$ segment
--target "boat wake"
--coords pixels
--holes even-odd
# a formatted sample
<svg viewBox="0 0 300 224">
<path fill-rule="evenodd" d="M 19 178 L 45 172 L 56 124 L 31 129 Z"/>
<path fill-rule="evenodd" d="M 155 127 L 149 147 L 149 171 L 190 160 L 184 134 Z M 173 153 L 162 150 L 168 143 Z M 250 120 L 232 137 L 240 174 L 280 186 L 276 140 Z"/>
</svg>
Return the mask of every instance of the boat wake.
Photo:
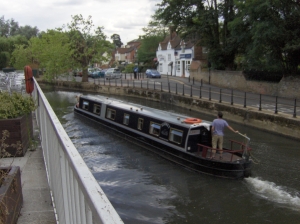
<svg viewBox="0 0 300 224">
<path fill-rule="evenodd" d="M 260 197 L 273 202 L 277 203 L 281 206 L 287 207 L 294 210 L 300 211 L 300 196 L 298 191 L 281 186 L 277 186 L 275 183 L 263 180 L 258 179 L 260 178 L 256 178 L 248 177 L 250 178 L 245 178 L 246 181 L 249 185 L 250 189 L 252 192 Z"/>
</svg>

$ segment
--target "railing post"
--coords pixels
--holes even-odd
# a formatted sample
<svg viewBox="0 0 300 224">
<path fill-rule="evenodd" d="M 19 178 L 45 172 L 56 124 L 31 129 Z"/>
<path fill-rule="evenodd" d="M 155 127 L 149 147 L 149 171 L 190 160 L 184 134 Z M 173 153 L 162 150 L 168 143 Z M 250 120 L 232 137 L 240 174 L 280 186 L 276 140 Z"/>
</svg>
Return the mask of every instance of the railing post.
<svg viewBox="0 0 300 224">
<path fill-rule="evenodd" d="M 192 97 L 192 84 L 191 86 L 190 97 Z"/>
<path fill-rule="evenodd" d="M 259 106 L 259 111 L 261 111 L 262 110 L 261 105 L 261 101 L 262 95 L 260 93 Z"/>
<path fill-rule="evenodd" d="M 233 89 L 231 89 L 231 105 L 233 105 Z"/>
<path fill-rule="evenodd" d="M 142 79 L 141 81 L 141 90 L 142 88 Z"/>
<path fill-rule="evenodd" d="M 168 82 L 168 90 L 170 94 L 170 82 Z"/>
<path fill-rule="evenodd" d="M 276 96 L 275 99 L 275 114 L 279 113 L 278 112 L 277 104 L 278 102 L 278 96 Z"/>
<path fill-rule="evenodd" d="M 162 81 L 161 83 L 161 92 L 163 92 Z"/>
<path fill-rule="evenodd" d="M 200 89 L 199 97 L 201 100 L 202 96 L 202 86 L 200 86 L 199 91 Z"/>
<path fill-rule="evenodd" d="M 177 82 L 176 84 L 176 96 L 177 94 Z"/>
<path fill-rule="evenodd" d="M 183 90 L 182 94 L 184 97 L 184 83 L 183 86 Z"/>
<path fill-rule="evenodd" d="M 294 105 L 294 110 L 293 117 L 296 118 L 296 100 L 295 98 Z"/>
<path fill-rule="evenodd" d="M 244 108 L 246 108 L 246 93 L 245 91 L 244 98 Z"/>
<path fill-rule="evenodd" d="M 220 89 L 220 94 L 219 103 L 223 102 L 222 101 L 222 89 Z"/>
<path fill-rule="evenodd" d="M 211 99 L 211 87 L 209 87 L 209 102 Z"/>
</svg>

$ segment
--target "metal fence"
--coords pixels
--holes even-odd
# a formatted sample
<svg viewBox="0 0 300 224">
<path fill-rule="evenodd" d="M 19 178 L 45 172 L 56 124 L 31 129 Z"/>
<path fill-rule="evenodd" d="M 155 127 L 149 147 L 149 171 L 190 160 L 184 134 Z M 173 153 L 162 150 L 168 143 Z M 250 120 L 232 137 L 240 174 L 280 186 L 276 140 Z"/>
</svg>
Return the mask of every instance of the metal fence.
<svg viewBox="0 0 300 224">
<path fill-rule="evenodd" d="M 53 203 L 59 223 L 78 223 L 82 224 L 89 223 L 124 223 L 115 210 L 90 171 L 65 131 L 48 102 L 35 79 L 35 86 L 33 96 L 38 105 L 36 112 L 36 117 L 40 133 L 41 142 L 47 174 L 49 184 L 52 194 Z"/>
<path fill-rule="evenodd" d="M 300 112 L 300 108 L 297 104 L 297 99 L 293 99 L 275 96 L 261 94 L 257 94 L 249 92 L 243 92 L 238 90 L 221 88 L 215 87 L 201 82 L 196 82 L 187 78 L 183 78 L 178 82 L 171 77 L 167 76 L 167 82 L 164 82 L 159 79 L 149 79 L 144 76 L 146 74 L 140 73 L 135 80 L 132 74 L 123 74 L 122 79 L 115 79 L 107 80 L 103 78 L 93 79 L 93 82 L 98 85 L 111 86 L 117 86 L 159 91 L 172 93 L 178 95 L 188 96 L 221 103 L 233 105 L 240 105 L 246 108 L 248 107 L 255 108 L 259 111 L 265 110 L 276 114 L 281 113 L 289 115 L 295 119 Z"/>
</svg>

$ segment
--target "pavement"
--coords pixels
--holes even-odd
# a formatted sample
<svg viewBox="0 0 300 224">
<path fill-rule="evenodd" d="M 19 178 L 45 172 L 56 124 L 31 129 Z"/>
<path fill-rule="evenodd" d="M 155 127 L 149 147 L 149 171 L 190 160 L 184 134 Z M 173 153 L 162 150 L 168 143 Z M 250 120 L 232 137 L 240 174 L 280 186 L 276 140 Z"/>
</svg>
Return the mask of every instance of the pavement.
<svg viewBox="0 0 300 224">
<path fill-rule="evenodd" d="M 19 166 L 21 171 L 21 179 L 23 198 L 23 205 L 18 219 L 17 224 L 52 224 L 56 223 L 56 218 L 51 198 L 50 189 L 48 184 L 46 171 L 44 162 L 43 153 L 39 139 L 39 135 L 36 122 L 35 116 L 33 116 L 34 140 L 38 143 L 36 149 L 31 150 L 27 150 L 26 154 L 22 157 L 8 158 L 0 158 L 0 165 L 3 166 L 8 165 Z"/>
</svg>

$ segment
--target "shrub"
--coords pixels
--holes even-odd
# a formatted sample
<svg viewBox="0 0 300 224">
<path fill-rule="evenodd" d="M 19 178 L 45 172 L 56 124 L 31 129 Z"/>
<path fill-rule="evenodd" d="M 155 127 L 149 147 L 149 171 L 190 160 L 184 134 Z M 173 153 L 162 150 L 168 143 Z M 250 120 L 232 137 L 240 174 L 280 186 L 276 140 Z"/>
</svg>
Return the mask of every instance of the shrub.
<svg viewBox="0 0 300 224">
<path fill-rule="evenodd" d="M 0 95 L 0 119 L 7 119 L 16 118 L 29 113 L 36 109 L 36 105 L 32 97 L 15 92 L 11 94 L 7 92 L 1 92 Z"/>
</svg>

